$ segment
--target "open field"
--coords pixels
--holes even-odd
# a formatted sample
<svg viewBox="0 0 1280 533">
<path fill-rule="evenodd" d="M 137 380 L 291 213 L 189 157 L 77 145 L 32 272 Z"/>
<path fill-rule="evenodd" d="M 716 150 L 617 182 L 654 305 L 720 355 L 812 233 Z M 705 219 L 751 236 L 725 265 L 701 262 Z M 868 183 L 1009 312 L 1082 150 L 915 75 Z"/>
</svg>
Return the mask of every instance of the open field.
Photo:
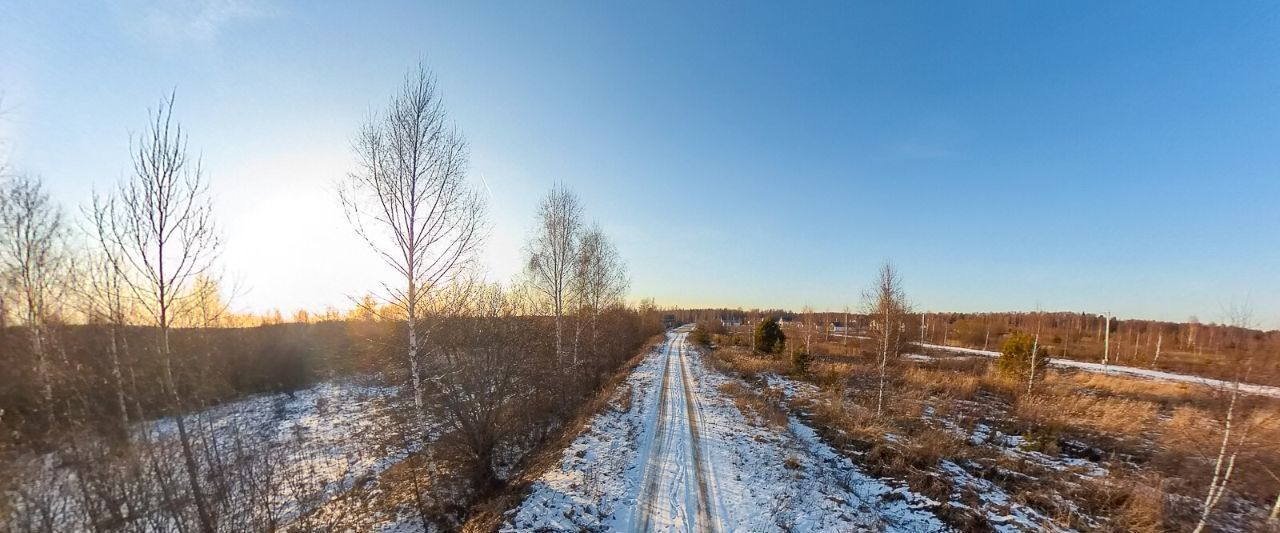
<svg viewBox="0 0 1280 533">
<path fill-rule="evenodd" d="M 1224 388 L 1090 372 L 1067 367 L 1049 369 L 1029 393 L 1026 384 L 998 375 L 989 357 L 935 357 L 924 360 L 907 358 L 892 365 L 888 414 L 876 417 L 874 406 L 876 365 L 864 340 L 846 357 L 842 343 L 822 343 L 807 371 L 798 374 L 784 358 L 754 355 L 740 347 L 727 346 L 711 351 L 712 364 L 753 384 L 761 394 L 786 397 L 783 406 L 812 423 L 837 448 L 877 475 L 899 480 L 939 503 L 934 509 L 950 526 L 966 530 L 998 529 L 1021 520 L 1026 528 L 1118 531 L 1163 531 L 1192 529 L 1199 518 L 1195 510 L 1214 474 L 1214 462 L 1230 397 Z M 1235 408 L 1236 438 L 1242 439 L 1237 471 L 1213 524 L 1221 530 L 1264 530 L 1280 483 L 1271 473 L 1280 470 L 1280 400 L 1265 396 L 1242 397 Z"/>
</svg>

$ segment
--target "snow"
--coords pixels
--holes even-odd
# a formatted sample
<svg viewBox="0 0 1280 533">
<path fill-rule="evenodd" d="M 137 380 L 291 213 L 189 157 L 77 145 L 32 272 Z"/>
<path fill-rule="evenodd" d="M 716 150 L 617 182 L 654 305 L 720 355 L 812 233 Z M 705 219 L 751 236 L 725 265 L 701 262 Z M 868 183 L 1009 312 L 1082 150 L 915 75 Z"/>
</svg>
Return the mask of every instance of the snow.
<svg viewBox="0 0 1280 533">
<path fill-rule="evenodd" d="M 503 531 L 653 530 L 768 531 L 841 531 L 870 529 L 888 531 L 938 531 L 946 528 L 927 508 L 935 502 L 867 475 L 849 460 L 823 443 L 812 429 L 793 416 L 782 430 L 752 423 L 719 388 L 734 379 L 706 369 L 695 351 L 686 346 L 684 331 L 670 333 L 664 347 L 650 355 L 625 382 L 631 396 L 631 410 L 610 409 L 594 418 L 585 431 L 565 450 L 560 464 L 540 477 L 521 506 L 512 513 Z"/>
<path fill-rule="evenodd" d="M 1055 524 L 1051 518 L 1030 507 L 1018 502 L 1015 497 L 999 486 L 970 472 L 984 470 L 980 465 L 965 463 L 970 469 L 950 460 L 942 460 L 936 473 L 949 480 L 954 489 L 946 503 L 951 506 L 970 509 L 981 515 L 998 531 L 1070 531 Z M 1006 455 L 1034 463 L 1043 468 L 1084 477 L 1096 477 L 1106 475 L 1106 470 L 1096 463 L 1082 459 L 1050 455 L 1025 448 L 1024 438 L 1017 435 L 1006 435 L 984 423 L 978 423 L 971 433 L 950 420 L 936 416 L 933 408 L 926 405 L 921 416 L 927 422 L 938 425 L 940 430 L 953 432 L 975 447 L 989 446 Z M 773 374 L 762 375 L 767 386 L 782 391 L 786 399 L 804 402 L 825 401 L 818 386 Z M 884 440 L 899 443 L 903 437 L 885 433 Z M 864 487 L 881 481 L 872 479 L 857 484 Z M 943 502 L 930 502 L 929 509 L 941 506 Z"/>
<path fill-rule="evenodd" d="M 1134 376 L 1164 381 L 1190 383 L 1220 389 L 1235 387 L 1234 382 L 1196 376 L 1133 367 L 1112 365 L 1054 358 L 1050 360 L 1052 366 L 1074 368 L 1097 373 Z M 917 343 L 920 347 L 964 354 L 991 357 L 998 357 L 1000 352 L 921 343 Z M 1262 395 L 1280 398 L 1280 387 L 1254 384 L 1239 383 L 1240 391 L 1247 394 Z M 929 359 L 929 356 L 913 354 L 908 357 L 919 360 Z"/>
<path fill-rule="evenodd" d="M 396 389 L 347 381 L 326 382 L 289 394 L 264 394 L 220 405 L 184 418 L 194 440 L 210 438 L 206 444 L 223 451 L 237 468 L 251 469 L 240 473 L 258 472 L 257 481 L 267 486 L 230 485 L 232 501 L 267 497 L 277 524 L 287 524 L 358 484 L 376 478 L 376 474 L 404 458 L 406 449 L 384 447 L 384 436 L 379 433 L 379 416 Z M 43 480 L 38 493 L 27 494 L 22 502 L 62 499 L 74 485 L 77 476 L 55 452 L 20 460 L 16 466 L 25 470 L 31 478 Z M 133 445 L 149 449 L 167 469 L 177 461 L 177 423 L 174 417 L 134 424 L 130 436 Z M 56 522 L 60 530 L 73 530 L 86 519 L 79 499 L 65 501 Z M 228 527 L 257 523 L 263 517 L 251 515 L 264 507 L 259 505 L 232 505 L 223 520 Z M 170 530 L 174 524 L 150 519 L 135 525 L 143 530 Z M 124 468 L 128 465 L 110 465 L 105 468 Z"/>
<path fill-rule="evenodd" d="M 351 488 L 359 480 L 371 478 L 406 457 L 406 450 L 385 448 L 379 430 L 384 427 L 375 416 L 382 408 L 382 402 L 393 397 L 396 388 L 369 386 L 348 381 L 322 383 L 289 395 L 285 394 L 263 395 L 213 408 L 204 413 L 213 434 L 223 447 L 235 445 L 237 435 L 241 440 L 241 444 L 276 456 L 274 460 L 281 480 L 289 480 L 296 488 L 276 491 L 272 498 L 281 511 L 281 523 L 288 523 L 312 508 Z M 177 424 L 171 419 L 163 419 L 152 426 L 153 433 L 171 435 Z"/>
<path fill-rule="evenodd" d="M 956 489 L 951 496 L 950 505 L 961 507 L 972 507 L 960 501 L 960 488 L 968 488 L 970 493 L 978 496 L 980 503 L 978 510 L 982 512 L 995 530 L 1003 532 L 1034 531 L 1073 531 L 1056 526 L 1050 518 L 1025 505 L 1015 502 L 1007 492 L 990 481 L 972 475 L 964 468 L 950 460 L 942 460 L 940 469 L 951 479 Z"/>
</svg>

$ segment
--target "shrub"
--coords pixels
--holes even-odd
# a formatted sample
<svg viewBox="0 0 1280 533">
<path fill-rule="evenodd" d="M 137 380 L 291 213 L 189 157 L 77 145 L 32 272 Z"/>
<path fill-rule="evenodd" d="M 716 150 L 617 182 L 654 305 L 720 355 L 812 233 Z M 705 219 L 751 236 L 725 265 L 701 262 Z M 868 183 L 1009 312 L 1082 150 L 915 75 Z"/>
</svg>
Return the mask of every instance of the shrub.
<svg viewBox="0 0 1280 533">
<path fill-rule="evenodd" d="M 702 323 L 698 323 L 694 328 L 689 335 L 689 341 L 699 346 L 708 347 L 711 343 L 711 336 Z"/>
<path fill-rule="evenodd" d="M 780 353 L 785 345 L 786 337 L 779 324 L 777 316 L 768 316 L 756 326 L 755 331 L 756 349 L 761 352 L 768 353 Z"/>
<path fill-rule="evenodd" d="M 804 375 L 807 371 L 810 363 L 812 359 L 812 355 L 803 351 L 795 351 L 791 356 L 792 373 L 796 375 Z"/>
<path fill-rule="evenodd" d="M 1033 337 L 1029 334 L 1021 332 L 1016 332 L 1009 335 L 1001 347 L 1001 354 L 996 362 L 996 367 L 999 373 L 1005 377 L 1024 378 L 1029 375 L 1032 367 L 1032 354 L 1035 342 Z M 1043 367 L 1042 361 L 1036 361 L 1036 367 Z M 1036 359 L 1040 359 L 1039 354 Z"/>
</svg>

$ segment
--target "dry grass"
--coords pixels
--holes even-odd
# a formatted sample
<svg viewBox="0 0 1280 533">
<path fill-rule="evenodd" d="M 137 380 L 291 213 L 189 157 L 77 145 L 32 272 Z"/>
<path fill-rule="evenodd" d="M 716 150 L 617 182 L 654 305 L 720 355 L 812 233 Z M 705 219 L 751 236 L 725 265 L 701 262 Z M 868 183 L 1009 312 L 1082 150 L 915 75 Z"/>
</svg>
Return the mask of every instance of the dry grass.
<svg viewBox="0 0 1280 533">
<path fill-rule="evenodd" d="M 1166 518 L 1168 514 L 1165 503 L 1165 496 L 1162 487 L 1163 483 L 1159 475 L 1150 475 L 1145 478 L 1125 483 L 1126 496 L 1115 517 L 1116 524 L 1121 530 L 1126 531 L 1143 533 L 1148 532 L 1153 533 L 1166 531 Z"/>
<path fill-rule="evenodd" d="M 907 368 L 902 375 L 904 385 L 910 390 L 917 391 L 928 397 L 935 397 L 970 400 L 974 399 L 982 383 L 982 379 L 978 376 L 960 373 L 950 370 L 929 367 L 919 366 Z"/>
<path fill-rule="evenodd" d="M 791 371 L 791 364 L 781 357 L 766 355 L 752 354 L 749 349 L 738 347 L 726 347 L 707 351 L 706 360 L 710 362 L 714 368 L 724 373 L 735 375 L 753 381 L 759 379 L 761 374 L 775 374 L 784 375 Z"/>
<path fill-rule="evenodd" d="M 851 452 L 874 475 L 904 480 L 919 493 L 946 502 L 956 487 L 934 471 L 942 458 L 983 466 L 987 471 L 974 473 L 1000 485 L 1019 501 L 1042 511 L 1062 525 L 1082 530 L 1129 531 L 1189 530 L 1193 526 L 1221 438 L 1221 418 L 1228 398 L 1220 392 L 1194 385 L 1075 371 L 1050 370 L 1028 395 L 1025 381 L 1007 379 L 992 372 L 989 358 L 947 357 L 924 363 L 903 362 L 890 370 L 891 398 L 885 416 L 875 416 L 876 366 L 851 345 L 850 356 L 843 355 L 843 346 L 820 342 L 818 356 L 802 378 L 818 386 L 822 393 L 795 407 L 810 414 L 810 422 L 834 448 Z M 1238 406 L 1237 427 L 1250 427 L 1248 444 L 1243 450 L 1229 492 L 1232 506 L 1249 505 L 1268 510 L 1280 489 L 1280 480 L 1268 477 L 1267 469 L 1280 474 L 1280 400 L 1246 398 Z M 1080 453 L 1100 459 L 1108 474 L 1100 478 L 1084 478 L 1009 455 L 988 444 L 973 445 L 961 434 L 943 430 L 936 421 L 943 419 L 968 429 L 980 422 L 1008 434 L 1023 435 L 1027 447 L 1052 456 L 1062 453 Z M 712 362 L 721 370 L 751 379 L 765 372 L 784 374 L 789 370 L 783 361 L 754 356 L 738 350 L 719 350 Z M 938 514 L 957 530 L 981 530 L 990 528 L 983 517 L 958 507 L 944 506 Z M 1248 529 L 1261 523 L 1234 512 L 1218 512 L 1219 527 Z M 977 495 L 962 494 L 961 501 L 972 504 Z"/>
<path fill-rule="evenodd" d="M 778 430 L 785 428 L 788 423 L 788 414 L 781 406 L 781 396 L 778 392 L 771 389 L 764 389 L 763 394 L 734 381 L 729 381 L 720 386 L 720 391 L 732 399 L 739 410 L 749 419 L 758 425 L 772 428 Z"/>
<path fill-rule="evenodd" d="M 1046 387 L 1088 392 L 1165 404 L 1176 403 L 1206 403 L 1210 398 L 1209 391 L 1203 387 L 1186 383 L 1176 383 L 1116 376 L 1080 371 L 1054 371 L 1046 377 L 1043 383 Z"/>
<path fill-rule="evenodd" d="M 1020 419 L 1053 428 L 1069 428 L 1077 431 L 1085 430 L 1127 437 L 1138 436 L 1155 424 L 1158 412 L 1157 406 L 1149 402 L 1115 399 L 1082 395 L 1064 395 L 1048 393 L 1035 393 L 1019 397 L 1014 404 L 1014 415 Z"/>
<path fill-rule="evenodd" d="M 820 426 L 836 430 L 838 434 L 835 444 L 839 447 L 851 446 L 866 448 L 883 439 L 885 435 L 893 432 L 894 428 L 886 423 L 884 419 L 875 416 L 874 410 L 849 401 L 839 392 L 828 391 L 821 397 L 816 399 L 806 406 L 811 415 L 812 420 Z"/>
</svg>

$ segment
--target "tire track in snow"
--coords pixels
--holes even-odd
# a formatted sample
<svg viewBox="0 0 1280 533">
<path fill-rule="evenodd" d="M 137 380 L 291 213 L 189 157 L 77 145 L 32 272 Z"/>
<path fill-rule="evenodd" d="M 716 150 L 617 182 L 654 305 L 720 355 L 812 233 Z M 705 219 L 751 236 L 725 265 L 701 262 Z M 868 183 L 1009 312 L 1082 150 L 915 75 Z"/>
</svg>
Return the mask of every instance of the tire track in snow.
<svg viewBox="0 0 1280 533">
<path fill-rule="evenodd" d="M 654 504 L 654 500 L 661 478 L 661 471 L 660 467 L 666 443 L 670 436 L 666 430 L 668 414 L 668 393 L 670 378 L 670 339 L 664 348 L 663 352 L 665 359 L 665 363 L 662 375 L 658 403 L 657 421 L 653 435 L 653 443 L 650 448 L 650 452 L 645 464 L 645 472 L 643 476 L 642 491 L 637 508 L 641 514 L 641 519 L 639 523 L 641 531 L 648 531 Z"/>
<path fill-rule="evenodd" d="M 704 459 L 700 414 L 701 409 L 690 380 L 685 348 L 686 334 L 681 333 L 670 338 L 664 352 L 666 359 L 659 399 L 659 412 L 649 456 L 645 466 L 644 481 L 637 511 L 641 514 L 637 523 L 640 531 L 651 531 L 657 529 L 679 529 L 711 532 L 718 531 L 718 517 L 712 502 L 710 482 L 713 478 L 708 462 Z M 672 357 L 679 358 L 674 370 L 680 373 L 679 378 L 672 378 Z M 671 387 L 678 387 L 680 391 L 671 391 Z"/>
<path fill-rule="evenodd" d="M 719 529 L 709 493 L 709 481 L 712 477 L 709 472 L 709 464 L 703 459 L 702 452 L 703 444 L 700 431 L 701 408 L 695 400 L 693 387 L 690 382 L 684 343 L 686 339 L 683 335 L 680 339 L 679 353 L 684 394 L 691 438 L 692 456 L 695 466 L 695 475 L 698 491 L 698 518 L 701 531 L 715 531 Z"/>
</svg>

